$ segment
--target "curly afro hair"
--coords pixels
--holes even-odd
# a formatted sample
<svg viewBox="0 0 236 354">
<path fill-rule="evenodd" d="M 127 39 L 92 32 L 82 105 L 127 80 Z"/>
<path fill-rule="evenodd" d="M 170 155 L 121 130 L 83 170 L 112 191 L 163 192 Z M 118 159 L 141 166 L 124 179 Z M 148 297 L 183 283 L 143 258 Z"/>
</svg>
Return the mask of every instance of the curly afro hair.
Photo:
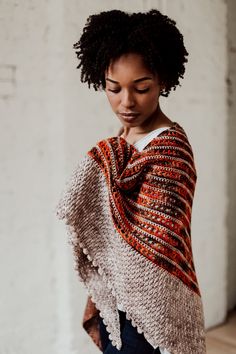
<svg viewBox="0 0 236 354">
<path fill-rule="evenodd" d="M 140 54 L 143 58 L 146 67 L 154 74 L 158 74 L 162 84 L 166 87 L 159 93 L 167 98 L 172 88 L 175 90 L 177 85 L 181 86 L 178 79 L 183 77 L 185 70 L 184 64 L 187 60 L 188 53 L 185 48 L 182 35 L 176 27 L 176 22 L 156 9 L 153 9 L 145 13 L 140 12 L 134 13 L 129 13 L 118 10 L 105 11 L 89 16 L 79 41 L 73 44 L 73 48 L 77 50 L 76 54 L 80 64 L 76 68 L 81 68 L 81 82 L 87 82 L 90 89 L 91 83 L 95 90 L 101 89 L 105 89 L 106 85 L 105 78 L 105 72 L 108 68 L 111 62 L 123 54 L 131 52 Z"/>
</svg>

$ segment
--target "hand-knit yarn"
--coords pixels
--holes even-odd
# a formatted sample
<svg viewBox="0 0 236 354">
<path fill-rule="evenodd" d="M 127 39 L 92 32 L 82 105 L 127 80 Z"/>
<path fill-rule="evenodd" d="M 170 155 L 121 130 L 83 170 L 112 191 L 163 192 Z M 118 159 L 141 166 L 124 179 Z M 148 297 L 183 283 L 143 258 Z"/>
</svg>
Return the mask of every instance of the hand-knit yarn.
<svg viewBox="0 0 236 354">
<path fill-rule="evenodd" d="M 98 324 L 98 314 L 103 317 L 113 345 L 121 350 L 122 344 L 117 303 L 122 304 L 127 316 L 153 347 L 164 347 L 172 354 L 206 354 L 203 306 L 194 264 L 191 241 L 191 220 L 192 206 L 197 176 L 192 149 L 185 130 L 175 121 L 172 126 L 150 141 L 140 153 L 135 147 L 120 136 L 111 137 L 100 141 L 90 149 L 76 167 L 67 183 L 56 209 L 57 216 L 65 221 L 68 228 L 69 241 L 73 249 L 75 269 L 88 292 L 88 297 L 83 320 L 83 326 L 97 345 L 101 349 Z"/>
</svg>

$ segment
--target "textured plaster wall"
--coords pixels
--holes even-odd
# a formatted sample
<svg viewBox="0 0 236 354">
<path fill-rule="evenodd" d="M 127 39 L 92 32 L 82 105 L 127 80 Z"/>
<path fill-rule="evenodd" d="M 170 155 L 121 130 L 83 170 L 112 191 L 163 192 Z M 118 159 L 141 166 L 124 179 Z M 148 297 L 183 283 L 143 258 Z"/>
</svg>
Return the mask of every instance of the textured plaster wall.
<svg viewBox="0 0 236 354">
<path fill-rule="evenodd" d="M 54 191 L 58 192 L 57 184 L 61 186 L 64 180 L 65 163 L 64 120 L 64 83 L 63 79 L 64 47 L 64 9 L 62 1 L 35 1 L 2 1 L 0 7 L 0 39 L 1 43 L 0 64 L 0 118 L 1 195 L 1 238 L 0 257 L 1 261 L 0 274 L 1 281 L 0 302 L 0 353 L 34 354 L 68 353 L 71 332 L 67 327 L 71 310 L 67 294 L 69 287 L 67 280 L 70 269 L 67 265 L 66 243 L 59 233 L 57 223 L 54 227 L 53 207 L 55 202 Z"/>
<path fill-rule="evenodd" d="M 226 192 L 228 201 L 227 216 L 226 220 L 228 244 L 227 251 L 227 296 L 228 308 L 231 309 L 236 305 L 236 259 L 235 255 L 236 253 L 236 221 L 235 217 L 236 211 L 236 165 L 235 161 L 236 153 L 236 142 L 235 144 L 236 131 L 236 72 L 235 68 L 236 64 L 236 2 L 233 0 L 229 0 L 228 3 L 228 73 L 227 81 L 228 87 L 228 96 L 227 105 L 228 109 L 227 130 L 227 185 L 227 192 Z"/>
</svg>

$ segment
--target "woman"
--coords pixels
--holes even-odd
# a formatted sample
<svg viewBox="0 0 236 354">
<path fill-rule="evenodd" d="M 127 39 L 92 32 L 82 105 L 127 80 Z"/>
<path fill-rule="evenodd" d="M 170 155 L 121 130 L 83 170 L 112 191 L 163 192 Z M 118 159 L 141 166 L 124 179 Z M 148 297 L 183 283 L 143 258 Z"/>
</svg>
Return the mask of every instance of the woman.
<svg viewBox="0 0 236 354">
<path fill-rule="evenodd" d="M 195 271 L 191 243 L 191 209 L 197 176 L 191 146 L 183 128 L 164 114 L 160 108 L 159 95 L 168 97 L 171 89 L 175 89 L 185 71 L 184 63 L 188 54 L 183 43 L 183 37 L 171 19 L 154 9 L 144 13 L 126 13 L 116 9 L 90 16 L 78 42 L 74 44 L 81 69 L 81 81 L 86 82 L 96 90 L 104 90 L 112 109 L 122 124 L 118 136 L 102 140 L 90 150 L 76 168 L 58 205 L 57 212 L 59 218 L 66 220 L 75 257 L 75 269 L 89 292 L 82 325 L 103 353 L 144 354 L 154 353 L 169 354 L 206 353 L 203 310 L 200 291 Z"/>
</svg>

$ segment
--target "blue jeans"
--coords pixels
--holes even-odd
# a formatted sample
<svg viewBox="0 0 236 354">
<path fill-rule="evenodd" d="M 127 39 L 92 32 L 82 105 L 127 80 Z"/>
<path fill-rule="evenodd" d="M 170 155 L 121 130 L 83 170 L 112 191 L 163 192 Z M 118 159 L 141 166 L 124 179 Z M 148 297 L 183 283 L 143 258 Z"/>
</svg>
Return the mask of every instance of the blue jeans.
<svg viewBox="0 0 236 354">
<path fill-rule="evenodd" d="M 130 320 L 126 319 L 126 315 L 125 312 L 118 310 L 120 318 L 120 325 L 122 345 L 121 349 L 119 350 L 114 346 L 112 345 L 110 340 L 108 337 L 109 333 L 107 332 L 105 324 L 103 322 L 101 316 L 99 319 L 100 330 L 102 346 L 103 350 L 103 354 L 160 354 L 159 348 L 154 349 L 151 345 L 145 338 L 142 333 L 138 333 L 136 327 L 133 327 Z"/>
</svg>

